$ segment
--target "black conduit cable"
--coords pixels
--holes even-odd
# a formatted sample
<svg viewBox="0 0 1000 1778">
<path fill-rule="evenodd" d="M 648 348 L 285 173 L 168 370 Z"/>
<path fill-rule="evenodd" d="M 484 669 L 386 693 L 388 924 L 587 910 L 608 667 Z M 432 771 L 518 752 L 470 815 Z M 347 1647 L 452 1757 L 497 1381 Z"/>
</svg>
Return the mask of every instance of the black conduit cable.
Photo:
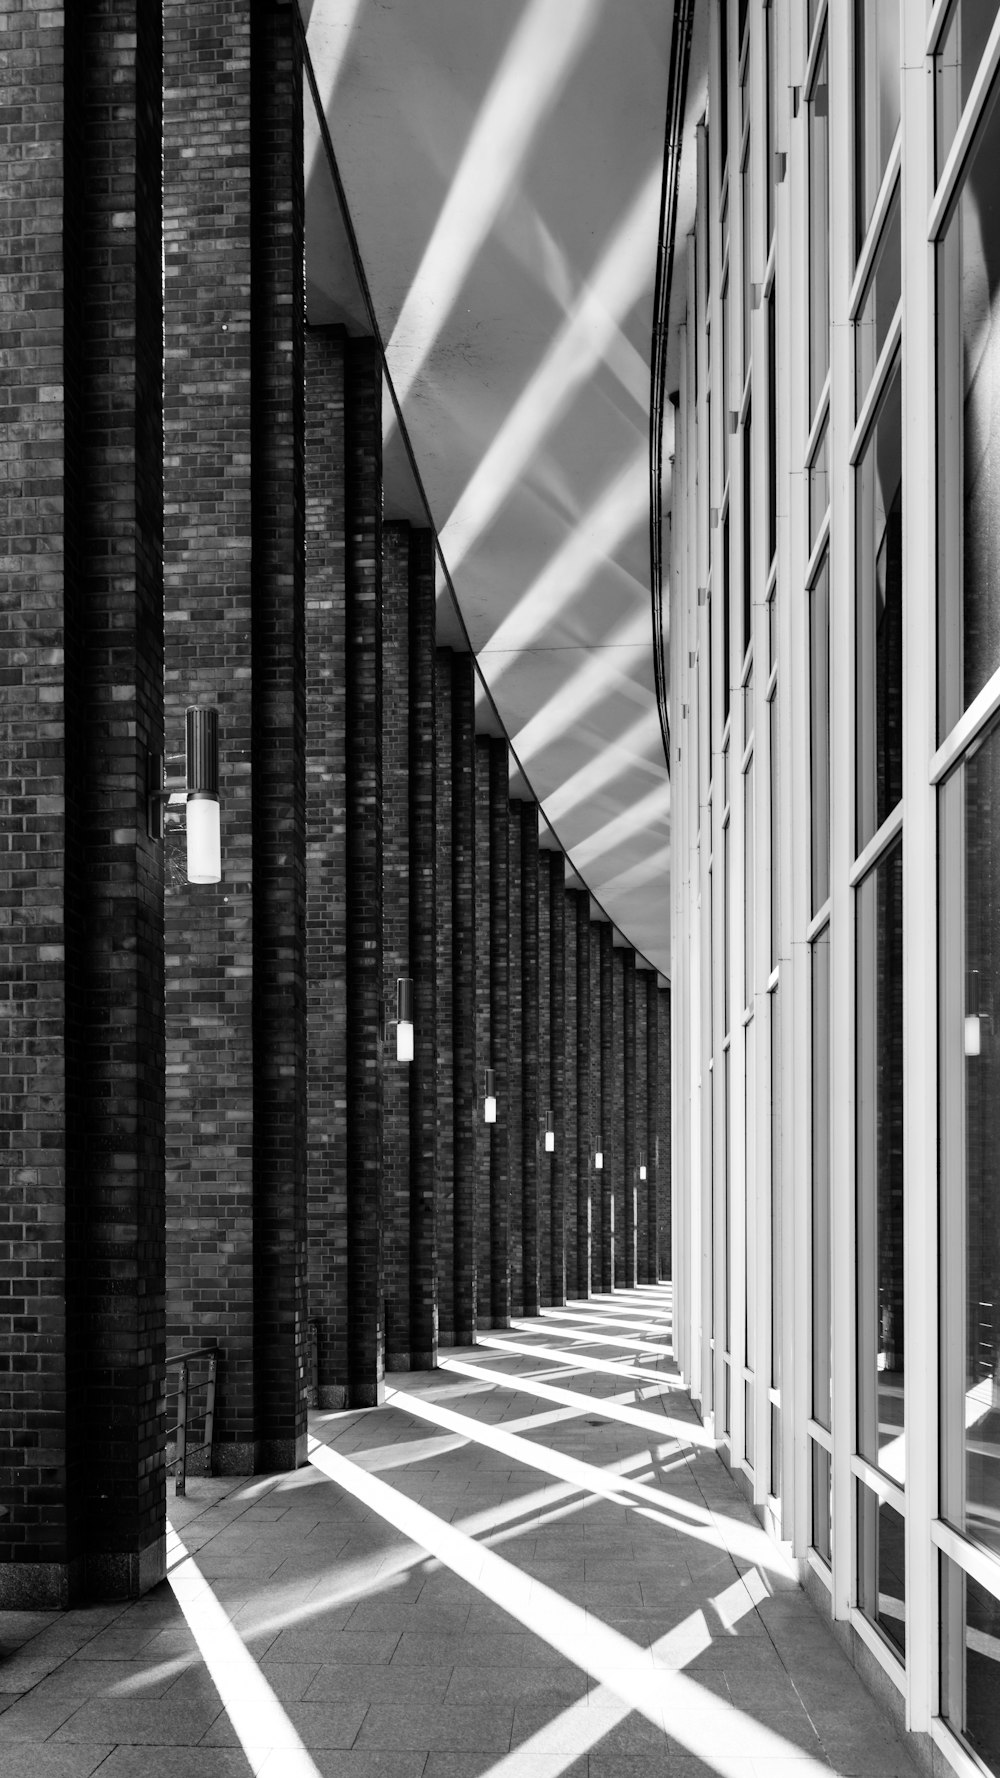
<svg viewBox="0 0 1000 1778">
<path fill-rule="evenodd" d="M 695 5 L 696 0 L 675 0 L 668 76 L 666 124 L 654 294 L 651 357 L 650 438 L 650 557 L 654 671 L 657 704 L 664 752 L 669 775 L 670 727 L 663 616 L 662 499 L 664 387 L 682 139 Z"/>
</svg>

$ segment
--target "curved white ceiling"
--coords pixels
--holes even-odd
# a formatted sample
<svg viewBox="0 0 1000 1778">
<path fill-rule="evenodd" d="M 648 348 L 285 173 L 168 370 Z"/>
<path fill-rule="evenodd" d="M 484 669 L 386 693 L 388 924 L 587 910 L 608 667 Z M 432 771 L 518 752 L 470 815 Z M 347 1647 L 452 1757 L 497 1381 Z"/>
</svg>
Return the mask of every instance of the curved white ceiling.
<svg viewBox="0 0 1000 1778">
<path fill-rule="evenodd" d="M 449 580 L 471 644 L 530 788 L 579 874 L 628 940 L 664 973 L 669 967 L 669 788 L 654 694 L 649 583 L 648 415 L 650 334 L 660 200 L 671 8 L 661 0 L 315 0 L 306 6 L 310 55 L 395 393 L 442 559 L 442 640 L 448 640 Z M 322 145 L 307 105 L 307 258 L 309 318 L 368 325 L 351 278 Z M 387 510 L 423 520 L 389 400 L 385 419 Z"/>
</svg>

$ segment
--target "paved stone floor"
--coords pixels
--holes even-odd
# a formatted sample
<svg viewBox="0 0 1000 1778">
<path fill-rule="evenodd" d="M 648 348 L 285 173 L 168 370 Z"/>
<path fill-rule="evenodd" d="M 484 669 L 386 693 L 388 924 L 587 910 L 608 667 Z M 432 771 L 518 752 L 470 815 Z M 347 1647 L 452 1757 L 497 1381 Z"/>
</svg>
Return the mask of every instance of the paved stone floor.
<svg viewBox="0 0 1000 1778">
<path fill-rule="evenodd" d="M 723 1778 L 813 1778 L 817 1772 L 913 1778 L 907 1752 L 763 1534 L 694 1416 L 670 1359 L 670 1292 L 664 1285 L 571 1305 L 444 1355 L 439 1372 L 392 1377 L 382 1409 L 314 1416 L 311 1464 L 294 1474 L 243 1481 L 191 1480 L 187 1499 L 173 1501 L 169 1581 L 133 1606 L 0 1616 L 0 1778 L 245 1778 L 625 1778 L 719 1774 Z"/>
</svg>

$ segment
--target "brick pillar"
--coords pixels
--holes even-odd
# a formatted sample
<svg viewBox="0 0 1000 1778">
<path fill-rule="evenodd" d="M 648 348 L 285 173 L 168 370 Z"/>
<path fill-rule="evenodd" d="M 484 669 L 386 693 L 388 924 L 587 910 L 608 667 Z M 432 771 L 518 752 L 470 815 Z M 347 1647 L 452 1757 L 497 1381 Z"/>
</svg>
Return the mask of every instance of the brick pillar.
<svg viewBox="0 0 1000 1778">
<path fill-rule="evenodd" d="M 510 954 L 515 963 L 509 973 L 509 1034 L 510 1054 L 513 1059 L 513 1089 L 510 1095 L 508 1135 L 510 1174 L 509 1210 L 509 1243 L 511 1267 L 511 1313 L 516 1316 L 525 1314 L 523 1248 L 523 1112 L 521 1086 L 521 1058 L 523 1054 L 523 998 L 520 960 L 522 953 L 522 860 L 521 801 L 514 801 L 508 807 L 509 889 L 508 906 Z"/>
<path fill-rule="evenodd" d="M 599 1277 L 601 1291 L 611 1291 L 615 1280 L 616 1210 L 614 1189 L 616 1133 L 614 1127 L 614 995 L 613 930 L 607 922 L 598 927 L 599 934 L 600 1072 L 600 1113 L 604 1160 L 600 1186 L 601 1214 L 601 1261 L 599 1274 L 595 1269 L 595 1281 Z"/>
<path fill-rule="evenodd" d="M 565 1200 L 568 1172 L 565 1059 L 567 1036 L 565 859 L 562 853 L 550 852 L 548 858 L 550 888 L 549 907 L 550 1009 L 550 1091 L 556 1131 L 556 1146 L 551 1161 L 550 1225 L 551 1229 L 550 1301 L 558 1307 L 566 1301 L 567 1254 Z"/>
<path fill-rule="evenodd" d="M 494 1151 L 502 1141 L 506 1142 L 511 1099 L 510 1084 L 505 1074 L 501 1072 L 494 1048 L 491 953 L 492 943 L 491 884 L 491 743 L 489 737 L 476 737 L 474 776 L 475 821 L 474 828 L 475 1023 L 476 1093 L 481 1099 L 486 1069 L 495 1068 L 498 1104 L 496 1125 L 484 1127 L 484 1140 L 475 1149 L 476 1305 L 476 1326 L 488 1329 L 492 1324 L 492 1246 L 491 1185 Z"/>
<path fill-rule="evenodd" d="M 455 1190 L 455 976 L 458 961 L 455 954 L 453 891 L 454 852 L 453 745 L 453 707 L 452 688 L 454 656 L 449 648 L 435 651 L 435 723 L 434 730 L 436 955 L 437 994 L 436 1027 L 436 1145 L 438 1172 L 436 1211 L 436 1270 L 440 1342 L 446 1347 L 455 1344 L 456 1306 Z"/>
<path fill-rule="evenodd" d="M 302 33 L 293 6 L 167 2 L 165 9 L 165 535 L 168 756 L 178 754 L 184 705 L 216 704 L 220 715 L 223 883 L 191 892 L 183 881 L 181 823 L 170 827 L 167 863 L 168 1229 L 169 1330 L 174 1344 L 223 1344 L 216 1426 L 216 1467 L 229 1471 L 289 1466 L 304 1456 L 306 1077 L 305 897 L 304 428 Z"/>
<path fill-rule="evenodd" d="M 536 1148 L 538 1159 L 537 1203 L 540 1306 L 551 1306 L 552 1248 L 552 1156 L 544 1148 L 545 1115 L 552 1106 L 551 1057 L 551 970 L 550 966 L 551 912 L 550 878 L 547 851 L 539 850 L 538 862 L 538 1119 L 536 1127 Z"/>
<path fill-rule="evenodd" d="M 316 1324 L 318 1368 L 317 1405 L 340 1408 L 346 1403 L 347 1339 L 346 1002 L 346 869 L 345 824 L 346 781 L 344 361 L 346 338 L 343 328 L 308 328 L 306 336 L 306 491 L 307 569 L 306 603 L 308 1075 L 309 1111 L 308 1203 L 309 1313 Z"/>
<path fill-rule="evenodd" d="M 563 1149 L 563 1196 L 565 1239 L 565 1293 L 574 1299 L 578 1294 L 579 1250 L 579 1231 L 577 1211 L 579 1174 L 586 1157 L 580 1146 L 577 1062 L 579 1039 L 578 936 L 577 929 L 577 892 L 564 889 L 564 970 L 565 1016 L 563 1052 Z"/>
<path fill-rule="evenodd" d="M 4 15 L 5 111 L 0 156 L 4 177 L 4 337 L 5 428 L 4 545 L 0 582 L 0 748 L 6 766 L 5 907 L 0 963 L 4 983 L 5 1287 L 3 1315 L 6 1511 L 0 1523 L 0 1607 L 61 1607 L 79 1598 L 136 1596 L 164 1575 L 163 1437 L 164 1277 L 162 860 L 145 827 L 146 752 L 162 748 L 160 143 L 161 47 L 159 6 L 83 3 L 65 11 L 9 6 Z"/>
<path fill-rule="evenodd" d="M 538 809 L 536 802 L 521 803 L 521 951 L 522 1045 L 520 1061 L 520 1080 L 522 1115 L 522 1239 L 525 1315 L 538 1315 L 541 1298 L 538 1207 L 539 1179 L 538 1127 L 539 1103 L 539 973 L 538 969 L 539 901 Z"/>
<path fill-rule="evenodd" d="M 410 528 L 406 522 L 384 523 L 382 529 L 382 651 L 383 965 L 382 994 L 394 1018 L 397 978 L 413 976 L 410 954 L 410 761 L 409 694 Z M 395 1029 L 390 1024 L 383 1056 L 382 1165 L 383 1176 L 385 1284 L 385 1367 L 390 1372 L 410 1369 L 410 1065 L 397 1063 Z"/>
<path fill-rule="evenodd" d="M 457 1344 L 472 1344 L 476 1329 L 479 1237 L 477 1213 L 477 1157 L 489 1155 L 489 1133 L 483 1125 L 483 1077 L 477 1070 L 477 996 L 479 991 L 480 935 L 477 923 L 477 767 L 479 760 L 474 727 L 475 702 L 473 657 L 455 654 L 452 661 L 452 877 L 453 986 L 452 995 L 454 1074 L 454 1336 Z"/>
<path fill-rule="evenodd" d="M 641 969 L 636 971 L 635 992 L 635 1009 L 636 1101 L 635 1120 L 637 1152 L 636 1159 L 637 1173 L 644 1160 L 646 1165 L 646 1180 L 637 1180 L 637 1217 L 636 1238 L 638 1283 L 645 1284 L 656 1281 L 651 1272 L 649 1238 L 649 1174 L 647 1020 L 649 970 Z"/>
<path fill-rule="evenodd" d="M 575 1058 L 577 1118 L 577 1174 L 576 1179 L 577 1271 L 573 1288 L 576 1298 L 587 1299 L 592 1292 L 592 1275 L 594 1167 L 593 1163 L 595 1134 L 593 1065 L 595 1052 L 595 1034 L 599 1029 L 593 1021 L 592 951 L 593 945 L 588 892 L 574 890 L 569 897 L 574 911 L 576 932 L 577 1045 Z"/>
<path fill-rule="evenodd" d="M 498 1081 L 507 1096 L 512 1091 L 513 1063 L 509 1047 L 509 826 L 508 803 L 509 795 L 508 744 L 504 738 L 491 738 L 489 749 L 490 870 L 489 897 L 491 1044 Z M 509 1125 L 499 1122 L 494 1128 L 490 1188 L 491 1324 L 496 1328 L 510 1325 L 509 1191 Z"/>
<path fill-rule="evenodd" d="M 627 1280 L 626 1256 L 627 1228 L 626 1210 L 624 1052 L 624 949 L 615 946 L 612 953 L 612 993 L 613 997 L 612 1098 L 613 1138 L 611 1147 L 612 1175 L 615 1209 L 614 1217 L 615 1247 L 613 1275 L 615 1287 L 624 1287 Z"/>
<path fill-rule="evenodd" d="M 654 1281 L 666 1275 L 663 1271 L 659 1232 L 660 1159 L 658 1142 L 659 1104 L 658 1032 L 660 1003 L 656 974 L 651 973 L 647 989 L 647 1131 L 649 1179 L 649 1189 L 647 1209 L 650 1263 Z"/>
<path fill-rule="evenodd" d="M 382 1061 L 379 1031 L 383 977 L 383 880 L 381 367 L 373 340 L 349 340 L 346 359 L 346 688 L 346 910 L 347 1108 L 348 1402 L 355 1406 L 375 1405 L 384 1395 L 384 1213 L 381 1148 L 382 1112 Z"/>
<path fill-rule="evenodd" d="M 414 990 L 415 1050 L 410 1072 L 410 1361 L 413 1368 L 432 1369 L 437 1363 L 438 1313 L 436 1231 L 437 1137 L 437 1016 L 438 1012 L 436 871 L 437 829 L 435 749 L 436 687 L 435 656 L 435 588 L 433 535 L 427 528 L 413 529 L 410 539 L 409 784 L 410 808 L 410 951 Z"/>
<path fill-rule="evenodd" d="M 634 949 L 628 948 L 620 953 L 622 960 L 622 983 L 623 1033 L 620 1048 L 623 1080 L 624 1198 L 624 1282 L 627 1287 L 634 1287 L 637 1279 L 638 1172 L 636 1130 L 637 1087 L 636 1072 L 636 962 Z"/>
<path fill-rule="evenodd" d="M 657 1046 L 657 1077 L 658 1085 L 657 1128 L 659 1159 L 657 1174 L 657 1201 L 660 1275 L 668 1280 L 672 1275 L 672 1211 L 670 1122 L 671 1116 L 671 1020 L 670 987 L 658 989 Z"/>
</svg>

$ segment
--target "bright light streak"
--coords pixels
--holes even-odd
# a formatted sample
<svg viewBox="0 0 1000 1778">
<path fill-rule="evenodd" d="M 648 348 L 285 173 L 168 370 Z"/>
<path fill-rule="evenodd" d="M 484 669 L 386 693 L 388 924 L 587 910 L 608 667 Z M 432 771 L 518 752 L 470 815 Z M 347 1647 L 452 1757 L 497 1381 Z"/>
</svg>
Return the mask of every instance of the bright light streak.
<svg viewBox="0 0 1000 1778">
<path fill-rule="evenodd" d="M 651 1649 L 643 1648 L 546 1585 L 470 1539 L 419 1504 L 404 1496 L 312 1438 L 309 1461 L 530 1631 L 599 1684 L 600 1690 L 590 1695 L 587 1716 L 593 1708 L 592 1746 L 605 1736 L 612 1725 L 634 1711 L 677 1740 L 722 1778 L 741 1778 L 748 1754 L 763 1759 L 796 1758 L 795 1778 L 829 1778 L 829 1766 L 792 1747 L 780 1734 L 716 1695 L 708 1711 L 703 1688 L 679 1669 L 710 1645 L 712 1638 L 700 1609 L 664 1635 Z M 560 1717 L 525 1743 L 493 1765 L 482 1778 L 513 1778 L 528 1751 L 558 1747 Z M 743 1578 L 725 1591 L 725 1615 L 730 1629 L 768 1590 L 758 1574 L 751 1588 Z M 574 1721 L 582 1727 L 580 1707 L 571 1706 Z M 578 1758 L 581 1750 L 577 1744 L 571 1757 Z"/>
<path fill-rule="evenodd" d="M 620 471 L 570 533 L 478 653 L 517 651 L 529 647 L 575 599 L 613 555 L 616 548 L 641 523 L 649 522 L 649 475 L 648 450 L 645 446 Z M 490 680 L 492 686 L 506 669 L 507 663 L 490 661 Z"/>
<path fill-rule="evenodd" d="M 532 0 L 523 13 L 479 111 L 444 204 L 400 312 L 386 351 L 398 399 L 402 406 L 454 306 L 475 259 L 518 181 L 539 126 L 549 117 L 560 92 L 600 18 L 599 0 Z"/>
<path fill-rule="evenodd" d="M 578 1329 L 559 1325 L 551 1331 L 579 1345 L 611 1346 L 639 1352 L 649 1357 L 660 1356 L 673 1358 L 674 1350 L 671 1344 L 658 1344 L 647 1338 L 632 1338 L 627 1335 L 593 1331 L 603 1324 L 595 1317 L 593 1323 Z M 511 1320 L 511 1328 L 524 1332 L 537 1332 L 537 1323 Z M 623 1323 L 629 1329 L 641 1333 L 643 1324 Z M 560 1316 L 564 1311 L 542 1311 L 544 1318 Z M 578 1320 L 583 1318 L 572 1316 L 567 1319 Z"/>
<path fill-rule="evenodd" d="M 307 38 L 313 65 L 322 70 L 324 83 L 323 104 L 328 117 L 333 96 L 344 66 L 358 17 L 365 0 L 338 0 L 337 6 L 316 6 L 307 23 Z M 311 156 L 304 172 L 307 188 L 318 158 L 325 153 L 320 132 L 316 128 Z M 306 110 L 307 120 L 312 107 L 307 103 Z"/>
<path fill-rule="evenodd" d="M 587 1356 L 585 1366 L 581 1366 L 579 1355 L 562 1354 L 552 1348 L 493 1338 L 483 1333 L 476 1333 L 476 1346 L 539 1358 L 550 1363 L 552 1367 L 569 1367 L 579 1374 L 581 1370 L 657 1384 L 660 1390 L 669 1390 L 674 1381 L 669 1374 L 640 1368 L 624 1361 L 618 1362 L 593 1356 Z M 537 1380 L 544 1373 L 535 1371 L 531 1376 Z"/>
<path fill-rule="evenodd" d="M 602 743 L 601 751 L 560 784 L 545 800 L 545 810 L 549 821 L 556 822 L 570 810 L 591 799 L 596 791 L 627 770 L 639 770 L 649 773 L 659 781 L 666 780 L 668 774 L 662 759 L 661 731 L 658 712 L 654 707 L 641 715 L 634 724 L 616 739 Z M 660 757 L 649 757 L 648 750 L 653 746 Z"/>
<path fill-rule="evenodd" d="M 476 1378 L 565 1405 L 575 1405 L 580 1414 L 593 1413 L 637 1427 L 647 1433 L 652 1432 L 661 1440 L 674 1438 L 712 1450 L 719 1449 L 722 1441 L 711 1437 L 697 1422 L 691 1423 L 666 1416 L 659 1416 L 600 1397 L 586 1396 L 537 1381 L 533 1377 L 522 1372 L 514 1375 L 482 1366 L 473 1365 L 452 1357 L 441 1358 L 439 1368 Z"/>
<path fill-rule="evenodd" d="M 601 645 L 592 650 L 584 650 L 584 661 L 512 738 L 518 756 L 524 763 L 580 722 L 588 709 L 596 703 L 606 703 L 611 692 L 618 691 L 645 711 L 653 706 L 653 693 L 632 674 L 618 668 L 613 658 L 614 650 L 633 651 L 634 660 L 641 658 L 644 669 L 650 653 L 649 612 L 637 609 L 609 634 Z"/>
<path fill-rule="evenodd" d="M 584 870 L 599 858 L 619 849 L 623 842 L 636 833 L 645 831 L 655 822 L 667 814 L 669 803 L 669 794 L 665 783 L 657 786 L 628 808 L 585 837 L 573 847 L 573 863 Z"/>
<path fill-rule="evenodd" d="M 637 195 L 553 343 L 475 471 L 441 533 L 442 550 L 453 574 L 485 531 L 543 441 L 567 411 L 581 386 L 590 378 L 605 355 L 618 327 L 653 281 L 662 171 L 659 158 L 645 179 Z"/>
<path fill-rule="evenodd" d="M 621 894 L 641 887 L 654 878 L 661 878 L 665 886 L 668 881 L 671 861 L 671 849 L 669 843 L 643 859 L 623 870 L 613 877 L 601 880 L 600 891 L 602 897 Z M 669 807 L 669 785 L 667 791 L 667 803 Z"/>
<path fill-rule="evenodd" d="M 322 1778 L 319 1770 L 276 1696 L 192 1557 L 188 1556 L 168 1578 L 218 1695 L 253 1771 L 270 1749 L 282 1750 L 282 1774 L 288 1778 Z"/>
</svg>

